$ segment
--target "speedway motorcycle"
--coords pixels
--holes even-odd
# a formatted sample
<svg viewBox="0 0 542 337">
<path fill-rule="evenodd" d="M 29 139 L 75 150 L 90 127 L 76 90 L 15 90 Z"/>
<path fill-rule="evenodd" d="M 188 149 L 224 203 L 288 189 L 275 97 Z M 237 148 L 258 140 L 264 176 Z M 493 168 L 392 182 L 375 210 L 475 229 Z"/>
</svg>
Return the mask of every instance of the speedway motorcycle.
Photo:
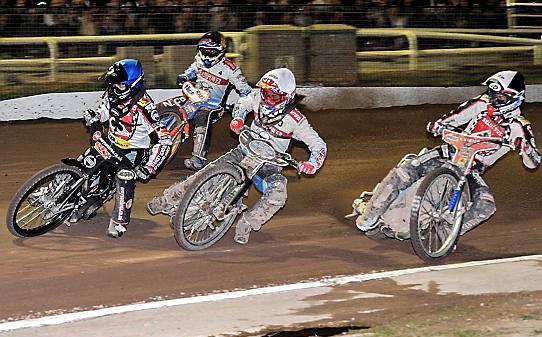
<svg viewBox="0 0 542 337">
<path fill-rule="evenodd" d="M 200 111 L 204 109 L 213 110 L 222 110 L 219 99 L 211 98 L 210 91 L 203 88 L 197 88 L 193 82 L 187 81 L 181 85 L 181 95 L 159 102 L 156 105 L 161 121 L 170 134 L 172 139 L 172 148 L 167 160 L 168 162 L 172 160 L 178 151 L 180 146 L 189 138 L 190 126 L 189 121 Z"/>
<path fill-rule="evenodd" d="M 282 167 L 289 166 L 297 168 L 298 164 L 290 154 L 277 151 L 269 140 L 269 134 L 262 130 L 253 130 L 245 126 L 240 131 L 238 148 L 231 151 L 240 150 L 243 158 L 239 163 L 216 159 L 187 180 L 188 187 L 173 211 L 169 214 L 172 218 L 172 224 L 176 241 L 183 248 L 189 250 L 202 250 L 211 246 L 220 240 L 230 228 L 236 219 L 246 208 L 242 201 L 247 194 L 252 183 L 252 179 L 265 163 Z"/>
<path fill-rule="evenodd" d="M 475 136 L 462 133 L 458 130 L 444 129 L 442 139 L 445 144 L 441 145 L 441 152 L 444 158 L 443 163 L 440 167 L 435 168 L 408 188 L 400 193 L 372 228 L 361 228 L 369 238 L 392 238 L 402 240 L 410 239 L 414 251 L 418 257 L 427 262 L 434 262 L 444 258 L 454 251 L 461 232 L 464 215 L 472 205 L 471 196 L 467 177 L 472 173 L 476 154 L 481 152 L 497 150 L 500 146 L 508 146 L 500 138 Z M 371 191 L 364 191 L 353 203 L 353 213 L 346 216 L 348 218 L 359 216 L 365 211 L 365 207 L 378 185 Z M 423 149 L 419 154 L 409 154 L 402 158 L 397 167 L 426 153 L 429 149 Z"/>
<path fill-rule="evenodd" d="M 41 235 L 54 229 L 64 222 L 68 225 L 79 221 L 91 219 L 104 204 L 114 196 L 116 187 L 115 177 L 126 180 L 132 180 L 136 179 L 133 165 L 112 143 L 104 133 L 102 125 L 97 122 L 91 125 L 91 136 L 90 147 L 76 159 L 71 158 L 63 159 L 61 163 L 46 168 L 38 172 L 20 187 L 12 199 L 7 212 L 6 219 L 7 228 L 14 235 L 18 237 L 32 237 Z"/>
<path fill-rule="evenodd" d="M 13 235 L 20 237 L 31 237 L 41 235 L 54 229 L 63 223 L 69 224 L 92 218 L 103 205 L 114 196 L 116 187 L 115 177 L 126 180 L 136 179 L 132 163 L 115 147 L 104 133 L 102 125 L 98 122 L 91 125 L 91 146 L 76 159 L 71 158 L 63 159 L 61 163 L 41 170 L 21 186 L 12 199 L 6 217 L 6 226 Z M 182 96 L 175 98 L 179 103 L 171 106 L 161 103 L 160 117 L 173 138 L 173 149 L 169 156 L 168 161 L 172 159 L 181 144 L 188 138 L 189 126 L 188 122 L 200 109 L 221 109 L 218 101 L 210 99 L 210 93 L 206 90 L 196 88 L 192 82 L 185 82 L 182 87 Z"/>
</svg>

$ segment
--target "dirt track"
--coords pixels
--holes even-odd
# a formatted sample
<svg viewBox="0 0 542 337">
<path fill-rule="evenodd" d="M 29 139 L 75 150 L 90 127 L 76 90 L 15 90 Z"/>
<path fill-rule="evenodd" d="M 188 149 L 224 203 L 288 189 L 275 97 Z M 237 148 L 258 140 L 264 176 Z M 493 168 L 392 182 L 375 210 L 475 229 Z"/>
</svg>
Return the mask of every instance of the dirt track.
<svg viewBox="0 0 542 337">
<path fill-rule="evenodd" d="M 362 236 L 350 221 L 344 220 L 343 216 L 351 211 L 351 202 L 363 189 L 371 189 L 405 152 L 417 152 L 421 147 L 437 143 L 423 132 L 425 124 L 452 106 L 423 106 L 397 109 L 379 109 L 363 111 L 329 111 L 308 113 L 310 121 L 328 143 L 329 156 L 324 167 L 316 176 L 298 179 L 294 172 L 287 172 L 289 180 L 289 198 L 287 206 L 259 232 L 253 234 L 248 246 L 239 246 L 232 241 L 230 233 L 213 248 L 202 252 L 189 252 L 180 250 L 174 239 L 166 217 L 148 215 L 143 206 L 152 196 L 161 194 L 163 189 L 187 173 L 182 168 L 182 160 L 190 152 L 191 144 L 186 144 L 175 159 L 155 181 L 138 186 L 133 219 L 128 232 L 122 239 L 114 240 L 104 236 L 111 204 L 93 220 L 68 227 L 61 226 L 53 232 L 33 239 L 15 239 L 3 225 L 0 229 L 0 253 L 2 257 L 2 272 L 0 276 L 0 321 L 76 310 L 207 293 L 219 290 L 246 288 L 297 281 L 331 275 L 343 275 L 424 265 L 412 252 L 409 242 L 373 241 Z M 491 220 L 462 239 L 456 252 L 445 262 L 456 262 L 540 253 L 542 214 L 540 172 L 530 172 L 523 168 L 517 155 L 510 154 L 484 176 L 495 194 L 498 212 Z M 1 124 L 2 160 L 0 164 L 0 216 L 4 219 L 9 200 L 20 184 L 38 170 L 68 156 L 76 156 L 89 144 L 81 122 L 40 121 L 31 123 Z M 224 119 L 215 129 L 212 157 L 218 155 L 237 143 L 226 130 L 228 120 Z M 542 124 L 542 105 L 532 104 L 526 108 L 539 140 Z M 293 154 L 302 160 L 307 155 L 301 147 L 296 147 Z M 252 201 L 257 192 L 252 191 Z"/>
</svg>

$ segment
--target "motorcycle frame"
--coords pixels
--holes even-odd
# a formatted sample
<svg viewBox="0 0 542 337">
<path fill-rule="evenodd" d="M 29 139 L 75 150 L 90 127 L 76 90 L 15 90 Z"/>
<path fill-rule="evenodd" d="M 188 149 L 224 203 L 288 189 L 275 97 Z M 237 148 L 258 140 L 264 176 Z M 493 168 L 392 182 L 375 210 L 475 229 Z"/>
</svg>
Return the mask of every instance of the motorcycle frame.
<svg viewBox="0 0 542 337">
<path fill-rule="evenodd" d="M 464 185 L 467 181 L 467 177 L 471 172 L 475 157 L 479 153 L 483 151 L 490 151 L 499 149 L 502 145 L 502 141 L 500 138 L 492 137 L 483 137 L 465 134 L 445 129 L 442 135 L 442 140 L 446 143 L 451 145 L 456 150 L 451 159 L 447 161 L 447 166 L 460 172 L 460 179 L 455 189 L 449 204 L 448 209 L 450 213 L 454 211 L 456 205 L 461 195 Z"/>
</svg>

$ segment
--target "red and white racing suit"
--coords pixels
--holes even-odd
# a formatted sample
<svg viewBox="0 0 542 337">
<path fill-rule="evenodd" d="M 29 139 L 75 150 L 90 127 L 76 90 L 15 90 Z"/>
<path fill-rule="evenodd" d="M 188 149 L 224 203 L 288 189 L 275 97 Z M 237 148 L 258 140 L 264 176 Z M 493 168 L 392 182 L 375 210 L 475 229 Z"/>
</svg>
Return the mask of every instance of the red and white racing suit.
<svg viewBox="0 0 542 337">
<path fill-rule="evenodd" d="M 500 138 L 506 143 L 518 148 L 524 164 L 528 169 L 534 169 L 540 165 L 541 156 L 536 146 L 530 122 L 521 115 L 520 107 L 510 113 L 514 117 L 510 119 L 504 119 L 497 109 L 490 104 L 490 98 L 486 95 L 481 95 L 462 104 L 456 109 L 445 115 L 435 123 L 444 126 L 461 127 L 469 134 L 480 136 L 488 136 Z M 377 187 L 368 203 L 365 211 L 357 220 L 358 227 L 365 230 L 375 228 L 378 224 L 378 219 L 383 215 L 394 200 L 399 196 L 400 192 L 405 190 L 435 168 L 441 166 L 446 159 L 438 147 L 418 157 L 392 169 Z M 465 215 L 463 221 L 462 234 L 472 229 L 489 218 L 496 210 L 494 198 L 487 185 L 480 175 L 484 172 L 499 159 L 512 149 L 507 146 L 501 146 L 499 149 L 477 154 L 475 158 L 476 162 L 473 172 L 468 178 L 473 204 Z"/>
<path fill-rule="evenodd" d="M 142 165 L 152 174 L 156 174 L 167 158 L 171 149 L 172 143 L 170 135 L 161 122 L 153 100 L 142 88 L 138 93 L 128 99 L 112 103 L 106 91 L 102 96 L 102 100 L 96 112 L 101 123 L 109 123 L 108 137 L 135 166 Z M 119 224 L 125 225 L 129 223 L 135 188 L 135 180 L 122 180 L 117 178 L 117 187 L 115 201 L 115 206 L 112 212 L 112 221 Z M 114 108 L 117 116 L 124 116 L 119 118 L 111 113 Z"/>
<path fill-rule="evenodd" d="M 468 134 L 484 137 L 490 136 L 499 138 L 519 149 L 524 165 L 530 169 L 535 169 L 540 163 L 540 154 L 536 146 L 535 140 L 530 123 L 521 113 L 520 107 L 508 114 L 515 116 L 509 120 L 504 119 L 490 103 L 488 95 L 482 95 L 464 103 L 447 115 L 437 121 L 446 126 L 458 127 L 466 125 L 464 129 Z M 476 159 L 479 163 L 483 164 L 486 169 L 511 150 L 511 148 L 503 145 L 501 148 L 491 153 L 477 154 Z"/>
<path fill-rule="evenodd" d="M 254 120 L 251 125 L 251 129 L 256 131 L 263 130 L 271 135 L 271 142 L 277 151 L 288 152 L 292 138 L 302 142 L 309 148 L 310 156 L 307 162 L 311 163 L 317 171 L 322 165 L 327 155 L 327 145 L 309 123 L 306 117 L 297 108 L 292 108 L 278 123 L 271 125 L 262 125 L 259 120 L 260 98 L 260 90 L 256 90 L 247 96 L 240 99 L 232 115 L 233 119 L 239 119 L 244 121 L 250 112 L 254 112 Z M 251 207 L 243 213 L 236 226 L 236 236 L 245 236 L 248 241 L 247 231 L 258 230 L 268 221 L 285 205 L 287 198 L 287 178 L 281 174 L 282 167 L 270 165 L 264 165 L 253 179 L 256 186 L 262 193 L 261 198 Z"/>
<path fill-rule="evenodd" d="M 252 91 L 240 69 L 231 59 L 225 57 L 210 68 L 205 67 L 197 54 L 194 61 L 184 72 L 183 75 L 191 81 L 195 81 L 197 86 L 209 90 L 212 98 L 220 101 L 223 109 L 226 109 L 226 104 L 232 91 L 236 91 L 239 96 L 243 97 L 247 95 Z M 224 110 L 220 111 L 201 111 L 193 118 L 194 128 L 194 147 L 192 155 L 205 161 L 209 147 L 212 129 L 212 125 L 218 121 L 222 117 Z"/>
</svg>

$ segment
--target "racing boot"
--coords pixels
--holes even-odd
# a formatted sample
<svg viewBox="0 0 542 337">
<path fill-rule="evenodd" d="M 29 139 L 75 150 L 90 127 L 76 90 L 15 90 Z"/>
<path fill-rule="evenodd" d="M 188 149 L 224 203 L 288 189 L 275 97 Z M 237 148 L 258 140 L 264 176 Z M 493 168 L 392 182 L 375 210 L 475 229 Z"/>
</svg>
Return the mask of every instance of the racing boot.
<svg viewBox="0 0 542 337">
<path fill-rule="evenodd" d="M 107 235 L 110 237 L 114 238 L 118 238 L 122 237 L 122 236 L 127 229 L 127 224 L 123 224 L 113 221 L 115 220 L 110 220 L 109 226 L 107 230 Z"/>
<path fill-rule="evenodd" d="M 206 146 L 206 132 L 205 128 L 196 128 L 194 132 L 194 146 L 191 159 L 190 157 L 184 161 L 184 165 L 190 170 L 197 171 L 204 167 L 206 162 L 206 153 L 207 155 Z"/>
<path fill-rule="evenodd" d="M 244 245 L 248 243 L 249 239 L 250 233 L 252 229 L 251 225 L 246 220 L 243 214 L 237 223 L 235 229 L 234 241 L 239 244 Z"/>
<path fill-rule="evenodd" d="M 186 168 L 193 171 L 197 171 L 201 169 L 205 166 L 206 160 L 203 158 L 194 155 L 194 156 L 184 160 L 184 164 Z"/>
<path fill-rule="evenodd" d="M 116 181 L 116 185 L 115 204 L 111 214 L 111 218 L 109 226 L 107 230 L 107 235 L 113 238 L 118 238 L 122 236 L 126 230 L 129 222 L 133 203 L 135 184 L 135 180 L 125 180 L 117 178 Z"/>
</svg>

